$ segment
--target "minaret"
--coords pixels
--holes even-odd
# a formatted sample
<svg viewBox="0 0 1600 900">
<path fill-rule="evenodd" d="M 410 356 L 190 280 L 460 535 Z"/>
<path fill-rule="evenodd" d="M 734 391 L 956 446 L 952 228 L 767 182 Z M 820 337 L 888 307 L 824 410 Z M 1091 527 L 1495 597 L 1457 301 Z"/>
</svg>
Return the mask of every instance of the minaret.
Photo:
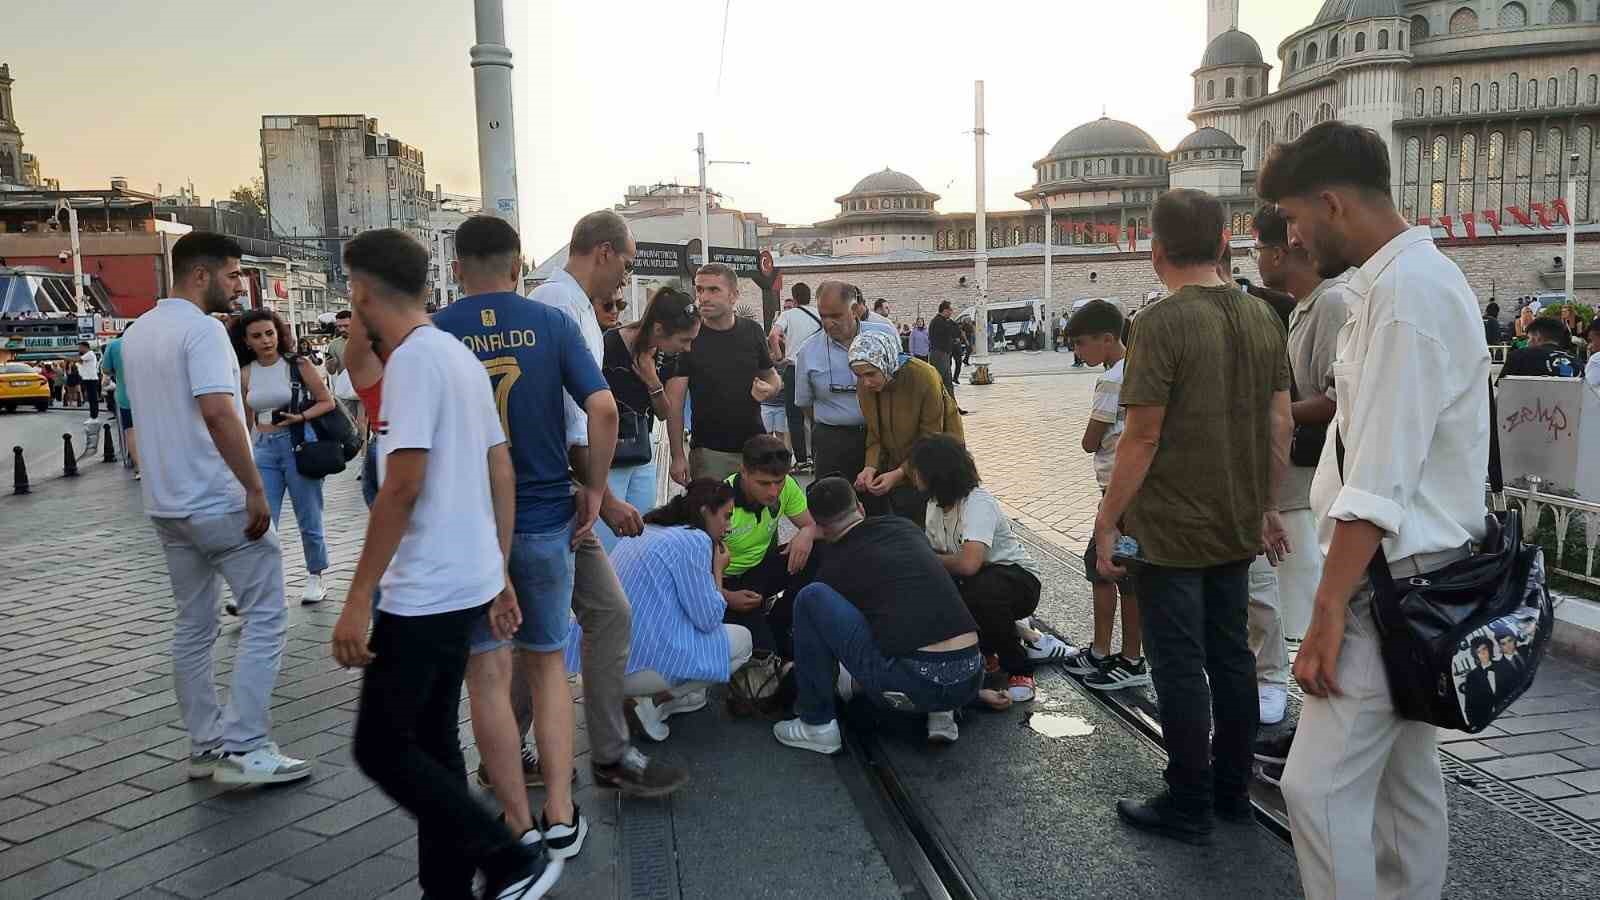
<svg viewBox="0 0 1600 900">
<path fill-rule="evenodd" d="M 12 80 L 8 64 L 0 63 L 0 182 L 22 183 L 23 179 L 22 167 L 22 133 L 15 123 L 15 115 L 12 98 Z"/>
<path fill-rule="evenodd" d="M 1208 5 L 1207 22 L 1207 43 L 1214 39 L 1220 34 L 1230 29 L 1238 27 L 1239 0 L 1207 0 Z"/>
</svg>

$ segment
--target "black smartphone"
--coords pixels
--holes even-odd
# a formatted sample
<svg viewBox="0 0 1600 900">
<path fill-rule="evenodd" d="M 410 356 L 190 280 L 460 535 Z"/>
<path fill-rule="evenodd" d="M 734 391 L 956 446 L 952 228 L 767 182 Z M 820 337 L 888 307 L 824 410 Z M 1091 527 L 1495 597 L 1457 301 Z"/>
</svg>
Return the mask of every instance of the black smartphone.
<svg viewBox="0 0 1600 900">
<path fill-rule="evenodd" d="M 288 414 L 284 409 L 273 410 L 271 422 L 274 425 L 281 425 L 288 416 Z"/>
<path fill-rule="evenodd" d="M 1112 559 L 1115 564 L 1124 568 L 1129 569 L 1148 565 L 1148 561 L 1142 557 L 1140 546 L 1135 539 L 1127 535 L 1122 535 L 1117 541 L 1113 550 Z"/>
</svg>

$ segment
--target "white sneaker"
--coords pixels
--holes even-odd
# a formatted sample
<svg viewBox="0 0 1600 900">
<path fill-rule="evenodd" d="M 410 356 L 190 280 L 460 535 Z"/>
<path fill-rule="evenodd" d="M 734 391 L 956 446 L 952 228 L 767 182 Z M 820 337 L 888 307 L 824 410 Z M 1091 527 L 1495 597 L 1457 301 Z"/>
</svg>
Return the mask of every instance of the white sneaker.
<svg viewBox="0 0 1600 900">
<path fill-rule="evenodd" d="M 708 703 L 707 694 L 704 688 L 686 693 L 658 706 L 659 717 L 663 721 L 675 715 L 690 713 L 704 709 Z"/>
<path fill-rule="evenodd" d="M 670 730 L 664 721 L 664 716 L 651 697 L 638 697 L 631 700 L 628 710 L 637 723 L 641 731 L 652 740 L 658 742 L 666 740 L 670 735 Z"/>
<path fill-rule="evenodd" d="M 309 574 L 306 583 L 302 596 L 302 604 L 309 605 L 319 603 L 326 599 L 327 593 L 320 574 Z"/>
<path fill-rule="evenodd" d="M 836 691 L 840 699 L 847 703 L 853 699 L 856 689 L 856 683 L 848 671 L 839 663 L 836 684 Z"/>
<path fill-rule="evenodd" d="M 1023 646 L 1027 657 L 1030 661 L 1041 662 L 1057 662 L 1065 660 L 1077 652 L 1077 648 L 1064 642 L 1053 634 L 1044 633 L 1036 642 L 1023 641 Z"/>
<path fill-rule="evenodd" d="M 842 751 L 842 740 L 836 719 L 821 725 L 811 725 L 804 723 L 802 719 L 796 718 L 777 722 L 773 728 L 774 736 L 779 742 L 788 746 L 824 754 L 834 754 Z"/>
<path fill-rule="evenodd" d="M 306 761 L 284 756 L 275 743 L 269 742 L 247 753 L 227 753 L 216 765 L 212 776 L 214 781 L 229 784 L 264 784 L 288 782 L 306 778 L 311 774 L 311 764 Z"/>
<path fill-rule="evenodd" d="M 957 741 L 959 736 L 959 731 L 953 711 L 931 712 L 927 717 L 927 735 L 929 743 L 938 744 L 951 744 Z"/>
<path fill-rule="evenodd" d="M 1261 685 L 1258 690 L 1260 725 L 1274 725 L 1283 721 L 1286 713 L 1287 691 L 1286 687 L 1275 685 Z"/>
</svg>

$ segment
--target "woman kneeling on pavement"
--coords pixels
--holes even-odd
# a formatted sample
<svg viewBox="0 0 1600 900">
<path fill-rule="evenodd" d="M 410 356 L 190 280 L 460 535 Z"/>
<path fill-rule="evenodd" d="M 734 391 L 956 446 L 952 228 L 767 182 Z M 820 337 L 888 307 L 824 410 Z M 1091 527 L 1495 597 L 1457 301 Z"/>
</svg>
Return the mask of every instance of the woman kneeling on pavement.
<svg viewBox="0 0 1600 900">
<path fill-rule="evenodd" d="M 910 466 L 916 489 L 928 495 L 925 531 L 941 563 L 956 582 L 963 600 L 975 619 L 988 675 L 980 700 L 998 708 L 1035 699 L 1032 660 L 1018 634 L 1017 620 L 1033 615 L 1041 595 L 1040 571 L 1023 544 L 1017 539 L 995 496 L 981 486 L 975 462 L 963 444 L 948 435 L 934 435 L 921 439 L 911 451 Z"/>
<path fill-rule="evenodd" d="M 673 715 L 699 710 L 707 704 L 706 689 L 712 683 L 723 683 L 752 656 L 752 635 L 745 626 L 723 623 L 726 606 L 720 587 L 730 557 L 724 542 L 733 510 L 734 490 L 730 484 L 702 478 L 691 482 L 686 492 L 644 516 L 645 530 L 640 536 L 620 540 L 610 559 L 632 607 L 632 644 L 624 682 L 632 723 L 653 740 L 665 740 L 670 733 L 665 720 Z M 575 622 L 568 652 L 568 670 L 578 671 L 579 628 Z"/>
</svg>

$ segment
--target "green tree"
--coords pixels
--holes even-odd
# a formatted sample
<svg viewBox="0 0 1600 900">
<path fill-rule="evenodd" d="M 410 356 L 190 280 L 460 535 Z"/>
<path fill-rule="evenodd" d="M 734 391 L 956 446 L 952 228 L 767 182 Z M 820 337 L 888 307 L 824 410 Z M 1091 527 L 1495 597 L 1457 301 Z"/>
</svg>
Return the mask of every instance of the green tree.
<svg viewBox="0 0 1600 900">
<path fill-rule="evenodd" d="M 248 209 L 254 210 L 258 215 L 265 216 L 267 210 L 263 179 L 258 175 L 247 184 L 243 184 L 233 189 L 229 196 L 232 201 Z"/>
</svg>

